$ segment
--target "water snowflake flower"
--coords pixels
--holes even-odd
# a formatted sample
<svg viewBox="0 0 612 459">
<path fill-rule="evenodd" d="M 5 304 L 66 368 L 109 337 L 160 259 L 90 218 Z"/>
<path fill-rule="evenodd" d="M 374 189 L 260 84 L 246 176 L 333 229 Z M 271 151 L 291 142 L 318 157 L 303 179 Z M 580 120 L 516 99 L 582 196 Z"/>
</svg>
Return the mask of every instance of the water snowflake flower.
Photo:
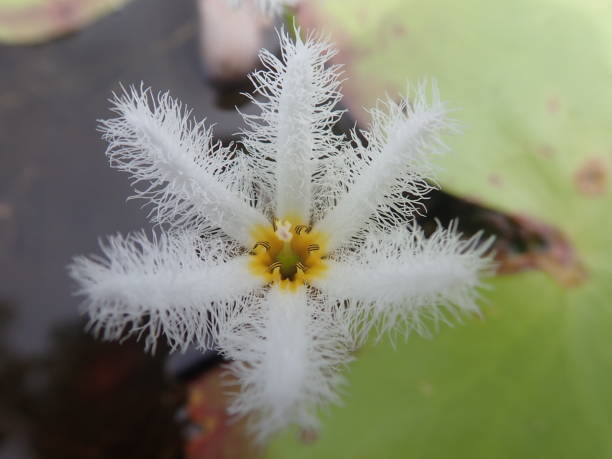
<svg viewBox="0 0 612 459">
<path fill-rule="evenodd" d="M 314 36 L 292 40 L 281 32 L 282 57 L 261 51 L 262 69 L 251 75 L 258 114 L 246 114 L 240 145 L 215 143 L 210 128 L 193 120 L 188 109 L 165 93 L 155 97 L 150 90 L 131 88 L 113 99 L 116 118 L 101 122 L 111 166 L 131 174 L 137 196 L 149 202 L 152 220 L 161 228 L 151 239 L 142 233 L 110 237 L 102 247 L 103 256 L 76 257 L 69 270 L 78 283 L 91 330 L 106 339 L 117 340 L 136 334 L 151 351 L 162 334 L 172 350 L 184 350 L 192 343 L 202 349 L 215 348 L 227 358 L 240 387 L 228 410 L 235 415 L 248 415 L 252 431 L 261 441 L 291 422 L 309 430 L 317 427 L 316 409 L 339 400 L 338 388 L 343 382 L 341 371 L 373 326 L 384 332 L 398 324 L 403 332 L 426 332 L 425 323 L 462 312 L 477 312 L 478 287 L 491 262 L 478 235 L 464 240 L 454 227 L 437 230 L 427 238 L 413 221 L 431 184 L 431 157 L 448 149 L 442 137 L 456 129 L 436 91 L 421 84 L 400 103 L 389 100 L 372 110 L 372 129 L 345 137 L 331 132 L 342 113 L 338 108 L 341 68 L 327 64 L 335 50 Z"/>
</svg>

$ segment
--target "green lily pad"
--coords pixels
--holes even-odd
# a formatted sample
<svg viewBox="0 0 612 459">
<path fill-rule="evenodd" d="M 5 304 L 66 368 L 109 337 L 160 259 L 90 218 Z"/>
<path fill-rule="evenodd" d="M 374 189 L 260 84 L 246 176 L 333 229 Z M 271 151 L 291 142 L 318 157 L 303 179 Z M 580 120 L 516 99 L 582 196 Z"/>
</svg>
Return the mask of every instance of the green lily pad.
<svg viewBox="0 0 612 459">
<path fill-rule="evenodd" d="M 87 25 L 102 16 L 117 9 L 129 0 L 0 0 L 0 43 L 13 44 L 29 44 L 43 42 L 75 31 Z"/>
<path fill-rule="evenodd" d="M 427 2 L 411 0 L 328 0 L 315 2 L 302 12 L 301 23 L 328 32 L 341 49 L 338 59 L 346 65 L 345 102 L 364 125 L 368 119 L 361 107 L 372 106 L 382 94 L 402 92 L 407 82 L 435 76 L 443 98 L 459 109 L 454 115 L 465 125 L 464 135 L 450 140 L 457 153 L 441 159 L 440 184 L 447 191 L 506 212 L 546 233 L 536 269 L 493 279 L 483 319 L 470 319 L 464 325 L 443 329 L 433 341 L 413 337 L 406 343 L 368 345 L 351 368 L 345 406 L 332 409 L 325 417 L 319 440 L 306 446 L 290 431 L 270 445 L 269 457 L 474 459 L 507 458 L 612 458 L 612 194 L 610 190 L 612 150 L 612 3 L 602 0 L 516 0 L 509 2 L 432 0 Z"/>
</svg>

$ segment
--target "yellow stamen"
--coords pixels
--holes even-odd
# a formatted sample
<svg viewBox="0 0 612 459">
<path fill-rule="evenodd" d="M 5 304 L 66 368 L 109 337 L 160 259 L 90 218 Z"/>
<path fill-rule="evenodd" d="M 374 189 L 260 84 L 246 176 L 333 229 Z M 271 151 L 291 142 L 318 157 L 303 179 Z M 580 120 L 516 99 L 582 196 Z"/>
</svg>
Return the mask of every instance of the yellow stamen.
<svg viewBox="0 0 612 459">
<path fill-rule="evenodd" d="M 326 242 L 326 236 L 319 232 L 315 232 L 307 225 L 300 224 L 294 225 L 290 219 L 277 219 L 269 226 L 257 226 L 252 232 L 255 241 L 250 266 L 253 273 L 263 277 L 268 283 L 278 283 L 281 287 L 293 289 L 305 283 L 309 283 L 313 278 L 323 275 L 326 269 L 324 258 Z"/>
</svg>

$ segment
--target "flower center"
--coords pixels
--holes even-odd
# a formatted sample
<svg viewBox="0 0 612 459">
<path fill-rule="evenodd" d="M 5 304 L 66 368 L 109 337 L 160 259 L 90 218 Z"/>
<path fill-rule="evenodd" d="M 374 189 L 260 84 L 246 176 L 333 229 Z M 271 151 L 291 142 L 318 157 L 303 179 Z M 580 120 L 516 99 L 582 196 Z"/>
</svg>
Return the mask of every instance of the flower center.
<svg viewBox="0 0 612 459">
<path fill-rule="evenodd" d="M 288 220 L 275 220 L 271 226 L 257 227 L 253 232 L 254 238 L 258 241 L 254 246 L 252 252 L 251 268 L 255 274 L 263 276 L 269 283 L 278 282 L 281 286 L 295 288 L 299 285 L 306 283 L 315 276 L 321 275 L 325 268 L 323 247 L 325 238 L 319 232 L 313 232 L 309 226 L 301 224 L 295 224 Z"/>
</svg>

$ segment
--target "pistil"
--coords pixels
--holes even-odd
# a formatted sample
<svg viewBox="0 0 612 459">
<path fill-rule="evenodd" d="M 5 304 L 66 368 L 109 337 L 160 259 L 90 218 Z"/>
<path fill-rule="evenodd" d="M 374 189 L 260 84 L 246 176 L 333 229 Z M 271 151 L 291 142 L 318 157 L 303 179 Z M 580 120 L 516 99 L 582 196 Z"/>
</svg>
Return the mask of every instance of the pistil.
<svg viewBox="0 0 612 459">
<path fill-rule="evenodd" d="M 297 265 L 300 261 L 300 257 L 293 249 L 290 242 L 284 242 L 283 247 L 277 256 L 277 260 L 280 264 L 280 272 L 282 278 L 292 279 L 297 271 Z"/>
</svg>

